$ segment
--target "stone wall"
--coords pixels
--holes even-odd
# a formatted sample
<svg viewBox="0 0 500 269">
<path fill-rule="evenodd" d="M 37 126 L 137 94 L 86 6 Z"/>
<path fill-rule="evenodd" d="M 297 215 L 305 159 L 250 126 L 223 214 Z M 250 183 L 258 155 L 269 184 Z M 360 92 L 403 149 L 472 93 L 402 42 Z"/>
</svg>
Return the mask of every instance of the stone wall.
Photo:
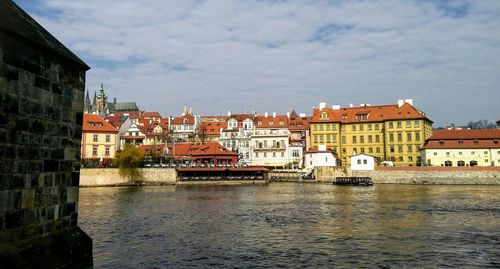
<svg viewBox="0 0 500 269">
<path fill-rule="evenodd" d="M 371 177 L 374 183 L 383 184 L 491 184 L 500 185 L 500 167 L 386 167 L 382 168 L 378 168 L 374 171 L 354 171 L 352 176 L 366 176 Z"/>
<path fill-rule="evenodd" d="M 85 73 L 89 68 L 11 1 L 0 1 L 0 260 L 0 264 L 16 268 L 39 267 L 87 267 L 92 266 L 91 240 L 77 227 L 79 186 L 79 161 Z"/>
<path fill-rule="evenodd" d="M 316 167 L 314 170 L 314 175 L 316 179 L 316 181 L 321 182 L 333 182 L 336 176 L 337 177 L 350 176 L 351 174 L 351 170 L 344 167 Z"/>
<path fill-rule="evenodd" d="M 86 169 L 81 169 L 80 174 L 80 186 L 85 187 L 112 186 L 145 184 L 144 185 L 152 184 L 151 185 L 176 185 L 177 174 L 174 168 L 148 168 L 140 169 L 141 171 L 142 178 L 132 180 L 128 178 L 124 178 L 119 175 L 118 169 L 112 168 L 101 169 L 97 168 L 90 168 Z"/>
</svg>

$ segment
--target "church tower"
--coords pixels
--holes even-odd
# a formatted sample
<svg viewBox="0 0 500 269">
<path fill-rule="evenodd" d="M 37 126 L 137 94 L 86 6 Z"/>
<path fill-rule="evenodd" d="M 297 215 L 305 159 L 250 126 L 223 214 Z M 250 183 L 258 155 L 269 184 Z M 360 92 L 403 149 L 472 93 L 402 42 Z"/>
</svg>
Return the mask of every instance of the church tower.
<svg viewBox="0 0 500 269">
<path fill-rule="evenodd" d="M 99 89 L 95 98 L 93 109 L 93 111 L 97 113 L 99 115 L 106 115 L 107 111 L 107 97 L 105 94 L 103 86 L 103 83 L 101 83 L 101 88 Z"/>
<path fill-rule="evenodd" d="M 88 113 L 87 114 L 92 112 L 92 110 L 91 105 L 92 105 L 89 97 L 89 93 L 88 88 L 86 92 L 86 97 L 84 101 L 84 113 Z"/>
</svg>

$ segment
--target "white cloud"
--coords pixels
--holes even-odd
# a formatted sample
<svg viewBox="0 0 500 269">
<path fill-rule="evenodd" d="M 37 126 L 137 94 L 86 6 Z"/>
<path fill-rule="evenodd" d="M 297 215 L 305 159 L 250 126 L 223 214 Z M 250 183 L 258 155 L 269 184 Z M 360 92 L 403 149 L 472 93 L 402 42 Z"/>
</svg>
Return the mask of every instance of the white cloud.
<svg viewBox="0 0 500 269">
<path fill-rule="evenodd" d="M 37 12 L 33 14 L 39 22 L 94 68 L 87 75 L 87 84 L 90 89 L 96 89 L 102 80 L 111 89 L 107 94 L 113 97 L 115 88 L 120 101 L 135 100 L 145 109 L 156 110 L 166 114 L 177 114 L 184 103 L 193 105 L 195 112 L 225 114 L 225 109 L 285 112 L 292 109 L 307 112 L 320 101 L 345 105 L 352 103 L 387 104 L 401 98 L 414 98 L 417 107 L 425 111 L 439 126 L 451 121 L 459 123 L 484 118 L 497 121 L 500 117 L 497 103 L 500 98 L 500 1 L 410 1 L 402 0 L 380 1 L 179 1 L 104 1 L 90 0 L 82 1 L 46 0 L 36 3 L 54 12 Z M 20 5 L 30 8 L 27 3 L 18 1 Z"/>
</svg>

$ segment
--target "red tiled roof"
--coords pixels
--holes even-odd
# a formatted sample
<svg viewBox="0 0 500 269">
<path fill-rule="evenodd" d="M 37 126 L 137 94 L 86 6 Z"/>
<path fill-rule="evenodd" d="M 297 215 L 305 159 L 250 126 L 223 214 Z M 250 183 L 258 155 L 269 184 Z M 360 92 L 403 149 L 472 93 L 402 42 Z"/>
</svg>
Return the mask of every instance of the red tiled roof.
<svg viewBox="0 0 500 269">
<path fill-rule="evenodd" d="M 215 122 L 203 122 L 201 123 L 201 127 L 205 135 L 219 135 L 220 133 L 220 129 L 224 129 L 227 128 L 227 122 L 222 122 L 219 121 Z"/>
<path fill-rule="evenodd" d="M 158 112 L 144 112 L 143 117 L 146 118 L 161 118 L 161 114 Z"/>
<path fill-rule="evenodd" d="M 500 129 L 471 129 L 469 130 L 433 130 L 432 136 L 429 138 L 430 140 L 447 139 L 492 139 L 497 138 L 495 139 L 500 139 Z"/>
<path fill-rule="evenodd" d="M 120 120 L 122 116 L 122 114 L 113 114 L 115 115 L 110 115 L 105 117 L 104 119 L 114 127 L 117 129 L 119 129 L 121 127 L 122 123 Z"/>
<path fill-rule="evenodd" d="M 258 128 L 288 128 L 289 124 L 289 120 L 287 116 L 285 115 L 276 115 L 276 117 L 270 116 L 267 117 L 263 116 L 257 116 L 255 120 L 255 127 Z"/>
<path fill-rule="evenodd" d="M 488 148 L 500 148 L 500 129 L 475 129 L 473 130 L 433 130 L 432 136 L 428 139 L 426 141 L 422 149 L 445 149 Z"/>
<path fill-rule="evenodd" d="M 336 159 L 340 159 L 339 158 L 335 151 L 334 151 L 330 148 L 325 149 L 327 150 L 319 150 L 318 147 L 315 146 L 308 149 L 305 153 L 332 153 Z"/>
<path fill-rule="evenodd" d="M 359 107 L 335 109 L 330 108 L 314 109 L 312 119 L 309 123 L 330 122 L 352 123 L 365 122 L 381 122 L 385 120 L 422 119 L 430 120 L 426 116 L 411 105 L 406 103 L 399 107 L 396 105 L 386 105 L 363 107 Z M 358 120 L 356 115 L 367 115 L 367 119 Z M 328 115 L 327 119 L 322 119 L 321 116 L 324 111 Z"/>
<path fill-rule="evenodd" d="M 193 124 L 195 123 L 195 119 L 194 116 L 187 114 L 186 115 L 179 117 L 175 117 L 173 120 L 173 124 L 177 125 L 186 124 Z"/>
<path fill-rule="evenodd" d="M 85 132 L 99 132 L 114 133 L 118 133 L 118 130 L 113 126 L 109 123 L 97 115 L 95 114 L 84 114 L 83 118 L 82 131 Z"/>
<path fill-rule="evenodd" d="M 252 120 L 254 119 L 254 115 L 252 114 L 233 114 L 228 118 L 233 118 L 237 120 L 238 121 L 242 121 L 246 119 L 250 119 Z"/>
</svg>

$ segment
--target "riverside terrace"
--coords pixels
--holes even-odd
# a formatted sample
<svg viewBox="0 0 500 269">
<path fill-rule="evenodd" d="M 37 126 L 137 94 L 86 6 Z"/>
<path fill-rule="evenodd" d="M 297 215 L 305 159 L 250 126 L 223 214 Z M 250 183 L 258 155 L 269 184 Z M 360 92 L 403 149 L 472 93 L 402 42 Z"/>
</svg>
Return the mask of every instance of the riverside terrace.
<svg viewBox="0 0 500 269">
<path fill-rule="evenodd" d="M 252 181 L 256 180 L 260 181 L 267 182 L 268 178 L 267 173 L 269 169 L 262 167 L 232 167 L 228 168 L 222 167 L 206 168 L 200 167 L 198 168 L 177 168 L 176 170 L 178 174 L 178 181 L 243 181 L 248 180 Z"/>
</svg>

